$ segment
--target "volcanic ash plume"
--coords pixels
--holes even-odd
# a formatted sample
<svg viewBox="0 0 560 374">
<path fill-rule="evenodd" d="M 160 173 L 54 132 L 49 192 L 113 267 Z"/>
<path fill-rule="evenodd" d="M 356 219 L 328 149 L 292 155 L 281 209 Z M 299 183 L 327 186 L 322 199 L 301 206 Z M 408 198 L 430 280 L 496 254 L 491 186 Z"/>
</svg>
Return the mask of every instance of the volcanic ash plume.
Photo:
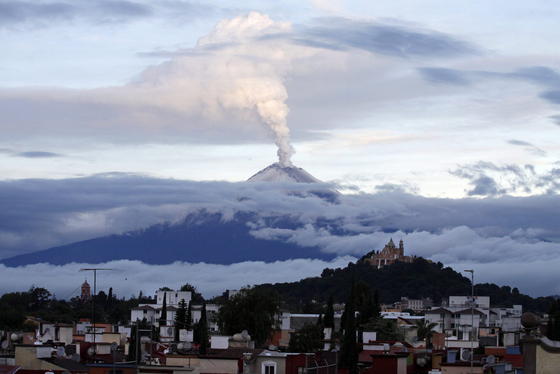
<svg viewBox="0 0 560 374">
<path fill-rule="evenodd" d="M 279 163 L 283 166 L 292 166 L 291 157 L 294 152 L 293 148 L 290 143 L 290 130 L 287 124 L 287 120 L 288 108 L 285 102 L 277 100 L 268 100 L 270 101 L 260 102 L 257 105 L 258 112 L 263 121 L 269 126 L 274 134 L 275 139 L 275 143 L 278 147 L 277 154 L 279 158 Z"/>
<path fill-rule="evenodd" d="M 221 121 L 229 126 L 246 126 L 255 117 L 270 129 L 278 149 L 279 163 L 284 166 L 291 166 L 290 159 L 294 151 L 290 143 L 290 130 L 287 125 L 288 107 L 286 103 L 288 96 L 284 81 L 292 66 L 293 59 L 299 56 L 300 47 L 296 47 L 284 41 L 275 39 L 273 35 L 284 35 L 292 32 L 290 23 L 273 21 L 266 15 L 254 12 L 248 14 L 219 22 L 211 33 L 200 39 L 195 47 L 181 53 L 164 63 L 152 67 L 145 70 L 138 81 L 132 86 L 142 89 L 149 105 L 171 106 L 179 112 L 189 115 L 210 118 L 211 126 Z M 196 119 L 190 123 L 205 123 Z"/>
<path fill-rule="evenodd" d="M 291 166 L 291 157 L 294 151 L 290 143 L 290 130 L 287 124 L 287 116 L 289 111 L 286 101 L 288 96 L 286 88 L 283 82 L 283 78 L 290 66 L 291 58 L 285 45 L 269 44 L 265 45 L 262 37 L 268 34 L 287 33 L 292 27 L 287 23 L 273 21 L 266 15 L 255 12 L 249 14 L 220 22 L 212 33 L 206 37 L 199 40 L 198 47 L 203 48 L 217 44 L 234 43 L 233 50 L 220 50 L 220 63 L 227 61 L 225 68 L 221 73 L 227 75 L 227 79 L 220 79 L 221 83 L 229 81 L 233 86 L 221 87 L 222 97 L 218 97 L 223 107 L 235 109 L 248 109 L 257 113 L 261 121 L 269 127 L 274 137 L 274 141 L 278 148 L 279 163 L 284 166 Z"/>
</svg>

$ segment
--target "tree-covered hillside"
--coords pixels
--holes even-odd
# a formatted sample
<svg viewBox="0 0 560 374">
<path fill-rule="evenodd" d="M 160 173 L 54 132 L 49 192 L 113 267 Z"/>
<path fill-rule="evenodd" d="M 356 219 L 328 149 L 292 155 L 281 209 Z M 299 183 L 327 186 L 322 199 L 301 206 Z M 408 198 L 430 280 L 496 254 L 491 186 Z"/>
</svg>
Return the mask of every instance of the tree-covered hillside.
<svg viewBox="0 0 560 374">
<path fill-rule="evenodd" d="M 442 263 L 434 263 L 418 257 L 413 263 L 400 262 L 378 269 L 364 262 L 350 263 L 346 268 L 330 269 L 324 269 L 320 277 L 307 278 L 297 282 L 259 285 L 266 289 L 273 289 L 279 293 L 287 309 L 302 311 L 309 311 L 313 308 L 313 304 L 324 304 L 331 294 L 336 302 L 344 302 L 347 298 L 347 293 L 353 280 L 366 282 L 370 287 L 379 291 L 381 303 L 392 303 L 404 296 L 411 298 L 420 298 L 429 297 L 437 303 L 451 295 L 471 295 L 470 280 L 449 267 L 445 267 Z M 553 297 L 543 297 L 535 298 L 522 294 L 515 288 L 486 283 L 474 285 L 476 295 L 490 296 L 492 304 L 496 306 L 510 306 L 514 304 L 520 304 L 527 310 L 542 312 L 547 312 Z"/>
</svg>

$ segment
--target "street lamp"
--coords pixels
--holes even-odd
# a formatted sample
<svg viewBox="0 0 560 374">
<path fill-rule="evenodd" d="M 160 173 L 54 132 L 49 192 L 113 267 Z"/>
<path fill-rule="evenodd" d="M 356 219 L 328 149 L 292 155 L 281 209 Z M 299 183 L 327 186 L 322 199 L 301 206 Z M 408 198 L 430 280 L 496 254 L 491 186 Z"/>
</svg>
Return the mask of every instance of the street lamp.
<svg viewBox="0 0 560 374">
<path fill-rule="evenodd" d="M 463 271 L 471 274 L 471 326 L 470 341 L 471 345 L 470 356 L 470 373 L 473 374 L 473 368 L 474 348 L 474 330 L 475 332 L 474 325 L 474 307 L 475 303 L 474 290 L 474 270 L 472 269 L 467 269 Z"/>
</svg>

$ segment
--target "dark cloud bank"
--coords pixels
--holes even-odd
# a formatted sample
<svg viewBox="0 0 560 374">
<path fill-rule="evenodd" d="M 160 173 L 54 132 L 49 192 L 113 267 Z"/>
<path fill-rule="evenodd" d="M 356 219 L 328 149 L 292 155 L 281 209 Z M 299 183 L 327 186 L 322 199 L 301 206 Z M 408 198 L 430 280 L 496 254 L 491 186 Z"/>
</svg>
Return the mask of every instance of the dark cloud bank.
<svg viewBox="0 0 560 374">
<path fill-rule="evenodd" d="M 316 246 L 339 257 L 331 262 L 318 260 L 297 260 L 279 261 L 272 264 L 251 261 L 232 265 L 220 265 L 177 263 L 166 265 L 148 265 L 133 261 L 117 261 L 120 272 L 110 278 L 116 281 L 122 276 L 135 282 L 120 282 L 121 292 L 131 293 L 141 288 L 148 292 L 165 283 L 175 286 L 183 280 L 198 283 L 206 293 L 215 293 L 224 288 L 233 288 L 257 282 L 284 280 L 318 274 L 323 267 L 340 266 L 372 249 L 379 249 L 392 236 L 397 239 L 403 238 L 410 253 L 430 258 L 461 269 L 470 265 L 477 269 L 478 281 L 493 281 L 518 287 L 522 290 L 537 295 L 559 293 L 560 239 L 560 221 L 555 218 L 560 208 L 560 197 L 553 193 L 538 196 L 452 199 L 428 198 L 395 190 L 373 194 L 341 195 L 333 202 L 306 193 L 310 186 L 214 182 L 192 182 L 117 173 L 62 180 L 21 180 L 0 182 L 0 198 L 3 208 L 0 212 L 0 257 L 6 257 L 80 240 L 142 228 L 163 221 L 177 222 L 188 213 L 202 208 L 222 214 L 225 221 L 239 211 L 257 212 L 261 217 L 288 215 L 298 222 L 298 226 L 292 229 L 268 227 L 265 220 L 251 222 L 251 234 L 260 239 L 286 241 L 304 247 Z M 44 264 L 8 269 L 0 265 L 1 292 L 29 287 L 33 283 L 43 282 L 60 293 L 71 292 L 70 278 L 79 280 L 78 265 L 53 266 Z M 39 276 L 37 272 L 61 275 L 56 277 Z M 337 223 L 331 227 L 324 224 L 325 220 Z M 149 276 L 159 271 L 160 277 Z"/>
</svg>

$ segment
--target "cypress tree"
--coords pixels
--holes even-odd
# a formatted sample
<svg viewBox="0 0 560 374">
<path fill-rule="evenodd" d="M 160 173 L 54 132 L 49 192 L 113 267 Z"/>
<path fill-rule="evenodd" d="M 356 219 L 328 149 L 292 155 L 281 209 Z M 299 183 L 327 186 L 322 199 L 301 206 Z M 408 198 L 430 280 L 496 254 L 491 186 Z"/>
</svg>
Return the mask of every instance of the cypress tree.
<svg viewBox="0 0 560 374">
<path fill-rule="evenodd" d="M 184 328 L 188 330 L 191 330 L 192 326 L 192 300 L 191 300 L 188 305 L 188 306 L 185 319 L 185 326 Z"/>
<path fill-rule="evenodd" d="M 187 310 L 186 303 L 184 299 L 183 299 L 179 302 L 177 311 L 175 317 L 175 340 L 178 341 L 179 339 L 179 330 L 181 329 L 185 329 L 186 320 L 187 314 Z"/>
<path fill-rule="evenodd" d="M 333 296 L 331 295 L 328 300 L 327 306 L 325 314 L 323 321 L 324 327 L 334 329 L 334 305 Z"/>
<path fill-rule="evenodd" d="M 560 341 L 560 300 L 556 301 L 553 301 L 550 308 L 549 313 L 549 317 L 547 327 L 547 337 L 552 340 Z"/>
<path fill-rule="evenodd" d="M 350 374 L 357 374 L 358 370 L 357 366 L 358 356 L 358 349 L 356 340 L 356 336 L 355 299 L 355 286 L 353 281 L 352 283 L 350 295 L 345 305 L 344 316 L 344 327 L 341 347 L 340 366 L 348 369 Z"/>
<path fill-rule="evenodd" d="M 206 303 L 204 302 L 202 306 L 201 315 L 201 317 L 198 325 L 199 333 L 199 342 L 200 346 L 199 349 L 199 353 L 204 354 L 206 354 L 208 347 L 208 331 L 206 311 Z"/>
<path fill-rule="evenodd" d="M 161 313 L 159 321 L 159 325 L 162 326 L 166 326 L 167 320 L 167 315 L 166 296 L 166 292 L 164 291 L 163 305 L 161 311 Z"/>
</svg>

